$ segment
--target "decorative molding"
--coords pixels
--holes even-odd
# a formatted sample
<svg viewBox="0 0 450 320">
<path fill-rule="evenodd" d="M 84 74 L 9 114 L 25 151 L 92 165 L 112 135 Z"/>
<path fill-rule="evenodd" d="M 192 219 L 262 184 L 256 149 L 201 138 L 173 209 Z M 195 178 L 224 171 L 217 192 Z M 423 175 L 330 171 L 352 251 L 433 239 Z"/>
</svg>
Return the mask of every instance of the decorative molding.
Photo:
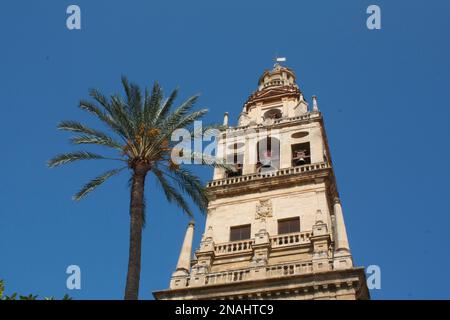
<svg viewBox="0 0 450 320">
<path fill-rule="evenodd" d="M 256 206 L 256 217 L 254 217 L 258 220 L 259 219 L 264 220 L 267 218 L 272 217 L 273 213 L 272 203 L 270 199 L 267 199 L 263 200 L 259 200 L 259 202 Z"/>
</svg>

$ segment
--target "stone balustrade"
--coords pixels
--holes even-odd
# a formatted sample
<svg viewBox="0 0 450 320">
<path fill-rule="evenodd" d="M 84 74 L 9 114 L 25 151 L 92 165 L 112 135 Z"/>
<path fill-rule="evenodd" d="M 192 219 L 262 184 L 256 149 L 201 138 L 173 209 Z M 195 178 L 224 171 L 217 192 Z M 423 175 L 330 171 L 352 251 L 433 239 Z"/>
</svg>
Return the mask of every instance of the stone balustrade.
<svg viewBox="0 0 450 320">
<path fill-rule="evenodd" d="M 272 248 L 291 246 L 310 243 L 310 238 L 312 234 L 311 230 L 303 232 L 284 234 L 272 236 L 269 239 Z M 235 241 L 217 244 L 214 245 L 214 252 L 216 256 L 221 255 L 225 255 L 237 253 L 245 253 L 252 252 L 253 250 L 254 239 L 247 239 L 249 240 Z"/>
<path fill-rule="evenodd" d="M 329 168 L 329 164 L 325 162 L 319 162 L 321 163 L 308 164 L 300 166 L 292 167 L 269 172 L 257 173 L 240 176 L 227 178 L 226 179 L 214 180 L 208 183 L 206 187 L 216 187 L 223 186 L 261 179 L 268 178 L 268 177 L 285 176 L 324 169 Z"/>
<path fill-rule="evenodd" d="M 320 118 L 320 112 L 316 112 L 312 111 L 314 112 L 309 112 L 298 116 L 292 117 L 282 117 L 278 119 L 274 119 L 273 123 L 269 124 L 271 125 L 275 124 L 279 124 L 291 122 L 302 121 L 308 120 L 316 118 Z M 228 133 L 234 132 L 243 131 L 250 128 L 261 128 L 265 126 L 264 124 L 260 123 L 261 124 L 243 125 L 244 126 L 228 127 L 225 131 Z"/>
<path fill-rule="evenodd" d="M 289 263 L 273 265 L 266 267 L 266 277 L 269 278 L 285 276 L 292 275 L 296 275 L 308 273 L 312 272 L 313 270 L 312 262 L 297 262 L 295 263 Z"/>
<path fill-rule="evenodd" d="M 309 273 L 313 271 L 312 261 L 299 261 L 263 266 L 250 266 L 246 268 L 216 272 L 210 272 L 205 274 L 198 283 L 198 275 L 195 283 L 191 283 L 191 277 L 187 277 L 186 282 L 184 286 L 188 287 L 202 285 L 226 284 L 230 283 L 250 280 L 255 279 L 265 279 L 293 275 L 297 275 Z M 253 254 L 254 239 L 228 242 L 214 245 L 214 255 L 223 258 L 228 255 L 239 254 Z M 313 235 L 311 230 L 302 232 L 278 235 L 269 237 L 269 243 L 272 249 L 276 248 L 306 244 L 310 244 L 310 237 Z"/>
<path fill-rule="evenodd" d="M 294 233 L 278 235 L 270 237 L 270 240 L 272 248 L 291 246 L 293 245 L 309 243 L 312 232 L 309 231 L 307 232 Z"/>
<path fill-rule="evenodd" d="M 250 277 L 251 270 L 249 269 L 241 269 L 239 270 L 235 270 L 222 272 L 210 273 L 205 277 L 205 285 L 212 284 L 220 284 L 229 283 L 248 280 Z"/>
<path fill-rule="evenodd" d="M 288 263 L 273 265 L 265 267 L 265 273 L 261 276 L 266 279 L 271 278 L 293 275 L 297 275 L 310 273 L 313 271 L 312 262 L 310 261 L 303 262 L 298 262 Z M 224 284 L 243 281 L 254 279 L 252 272 L 256 269 L 254 267 L 252 268 L 240 269 L 227 271 L 210 273 L 206 275 L 205 280 L 205 285 Z"/>
<path fill-rule="evenodd" d="M 319 116 L 319 113 L 315 112 L 310 112 L 299 116 L 286 118 L 281 117 L 283 118 L 276 119 L 274 120 L 274 124 L 277 124 L 287 122 L 297 121 L 308 120 L 315 117 Z"/>
<path fill-rule="evenodd" d="M 252 247 L 254 240 L 252 239 L 248 239 L 250 240 L 236 241 L 219 244 L 214 245 L 214 251 L 215 255 L 221 255 L 226 254 L 239 253 L 252 252 L 253 248 Z"/>
</svg>

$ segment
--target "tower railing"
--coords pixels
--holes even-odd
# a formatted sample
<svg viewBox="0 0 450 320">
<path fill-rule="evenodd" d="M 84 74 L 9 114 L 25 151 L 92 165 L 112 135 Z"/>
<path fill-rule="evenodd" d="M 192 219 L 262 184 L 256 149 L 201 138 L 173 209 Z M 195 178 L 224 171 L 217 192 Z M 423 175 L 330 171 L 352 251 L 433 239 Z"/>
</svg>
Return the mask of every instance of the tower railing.
<svg viewBox="0 0 450 320">
<path fill-rule="evenodd" d="M 249 239 L 247 240 L 239 241 L 235 241 L 224 243 L 214 245 L 214 249 L 215 255 L 229 254 L 236 253 L 252 252 L 253 248 L 252 247 L 254 240 L 253 239 Z"/>
<path fill-rule="evenodd" d="M 312 261 L 302 261 L 296 262 L 284 263 L 266 266 L 263 270 L 264 274 L 260 274 L 260 279 L 264 279 L 288 276 L 293 275 L 298 275 L 310 273 L 313 271 Z M 205 285 L 224 284 L 255 279 L 252 273 L 258 268 L 250 267 L 249 268 L 230 270 L 218 272 L 213 272 L 206 275 L 204 282 Z"/>
<path fill-rule="evenodd" d="M 313 271 L 312 262 L 296 262 L 292 263 L 286 263 L 268 266 L 266 268 L 266 276 L 267 278 L 287 276 L 290 275 L 295 275 L 309 273 Z"/>
<path fill-rule="evenodd" d="M 312 232 L 310 231 L 306 231 L 308 232 L 303 232 L 284 234 L 274 236 L 270 237 L 271 246 L 274 248 L 290 246 L 299 244 L 308 243 L 310 242 L 310 237 L 312 236 Z"/>
<path fill-rule="evenodd" d="M 270 244 L 272 248 L 276 248 L 283 247 L 292 246 L 310 243 L 310 238 L 312 235 L 312 231 L 303 231 L 305 232 L 300 232 L 277 235 L 269 237 Z M 254 239 L 247 239 L 249 240 L 233 241 L 216 244 L 214 246 L 214 251 L 215 255 L 227 255 L 237 253 L 245 253 L 252 252 L 253 250 Z"/>
<path fill-rule="evenodd" d="M 270 125 L 280 124 L 285 123 L 297 121 L 303 121 L 312 119 L 316 118 L 320 118 L 320 112 L 311 111 L 304 114 L 298 116 L 290 117 L 282 117 L 274 120 Z M 267 126 L 259 122 L 259 124 L 245 125 L 233 127 L 226 128 L 226 132 L 236 132 L 245 130 L 251 128 L 259 128 Z"/>
<path fill-rule="evenodd" d="M 317 163 L 309 164 L 293 167 L 275 170 L 266 172 L 256 173 L 240 176 L 210 181 L 207 185 L 209 187 L 214 187 L 223 186 L 262 179 L 270 177 L 284 176 L 293 175 L 301 173 L 326 169 L 330 167 L 328 163 L 324 162 Z"/>
<path fill-rule="evenodd" d="M 221 272 L 209 273 L 205 278 L 205 285 L 212 284 L 220 284 L 236 282 L 248 280 L 249 279 L 251 274 L 251 270 L 248 268 L 246 269 L 242 269 L 226 271 Z"/>
</svg>

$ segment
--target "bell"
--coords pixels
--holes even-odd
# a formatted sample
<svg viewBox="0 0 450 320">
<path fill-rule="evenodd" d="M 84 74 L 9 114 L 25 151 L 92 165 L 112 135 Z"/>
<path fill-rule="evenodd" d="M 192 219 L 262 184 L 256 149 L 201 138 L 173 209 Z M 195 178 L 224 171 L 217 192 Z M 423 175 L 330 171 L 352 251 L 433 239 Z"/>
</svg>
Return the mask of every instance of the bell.
<svg viewBox="0 0 450 320">
<path fill-rule="evenodd" d="M 306 163 L 305 159 L 303 157 L 299 157 L 301 158 L 297 159 L 295 163 L 297 164 L 295 165 L 302 165 Z"/>
<path fill-rule="evenodd" d="M 271 166 L 271 161 L 269 160 L 263 160 L 262 163 L 262 167 L 266 168 L 270 168 Z"/>
</svg>

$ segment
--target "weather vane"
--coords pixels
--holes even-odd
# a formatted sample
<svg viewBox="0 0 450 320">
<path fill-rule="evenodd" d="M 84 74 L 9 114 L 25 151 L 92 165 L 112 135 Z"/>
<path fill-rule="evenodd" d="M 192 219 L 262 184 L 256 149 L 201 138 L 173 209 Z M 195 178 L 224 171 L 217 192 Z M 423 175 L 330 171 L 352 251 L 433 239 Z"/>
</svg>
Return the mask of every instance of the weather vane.
<svg viewBox="0 0 450 320">
<path fill-rule="evenodd" d="M 281 62 L 286 62 L 286 57 L 280 57 L 277 55 L 276 54 L 275 61 L 275 65 Z"/>
</svg>

